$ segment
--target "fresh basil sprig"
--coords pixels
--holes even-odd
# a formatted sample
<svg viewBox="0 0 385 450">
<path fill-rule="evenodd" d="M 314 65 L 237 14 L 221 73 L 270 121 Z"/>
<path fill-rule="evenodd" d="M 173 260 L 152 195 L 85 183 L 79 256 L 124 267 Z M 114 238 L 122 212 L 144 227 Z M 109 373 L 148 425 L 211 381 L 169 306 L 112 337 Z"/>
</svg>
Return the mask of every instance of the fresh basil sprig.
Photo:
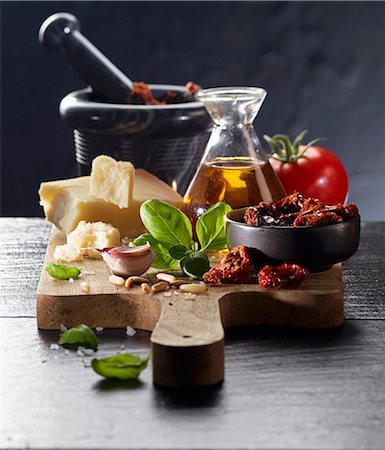
<svg viewBox="0 0 385 450">
<path fill-rule="evenodd" d="M 80 275 L 81 271 L 79 268 L 73 266 L 69 266 L 51 263 L 47 265 L 45 269 L 48 274 L 52 277 L 56 279 L 63 280 L 67 280 L 71 278 L 75 279 L 76 278 Z"/>
<path fill-rule="evenodd" d="M 199 218 L 196 224 L 196 234 L 201 246 L 201 251 L 205 251 L 210 252 L 222 250 L 227 247 L 227 242 L 224 224 L 224 216 L 233 209 L 227 204 L 223 202 L 218 202 L 205 211 Z"/>
<path fill-rule="evenodd" d="M 184 273 L 191 278 L 196 279 L 202 279 L 203 274 L 210 270 L 210 266 L 209 261 L 205 253 L 201 252 L 196 252 L 188 255 L 183 258 L 180 262 L 181 267 Z"/>
<path fill-rule="evenodd" d="M 132 243 L 136 246 L 144 245 L 148 242 L 150 245 L 152 250 L 155 255 L 155 258 L 152 264 L 152 267 L 160 269 L 169 270 L 173 270 L 177 266 L 178 260 L 169 255 L 169 251 L 163 246 L 152 236 L 148 233 L 145 233 L 136 238 Z"/>
<path fill-rule="evenodd" d="M 157 200 L 147 200 L 140 206 L 140 216 L 143 223 L 146 228 L 155 239 L 166 248 L 169 249 L 177 245 L 181 245 L 186 247 L 190 246 L 192 239 L 192 226 L 188 217 L 177 208 L 165 202 Z"/>
<path fill-rule="evenodd" d="M 150 357 L 149 353 L 146 358 L 142 359 L 136 355 L 128 354 L 120 354 L 100 359 L 94 358 L 91 363 L 94 371 L 105 378 L 112 378 L 122 380 L 136 379 L 147 366 Z"/>
<path fill-rule="evenodd" d="M 68 346 L 76 349 L 79 346 L 90 348 L 96 351 L 98 346 L 98 341 L 97 337 L 91 328 L 84 324 L 80 324 L 65 331 L 61 333 L 59 341 L 59 345 L 64 346 Z"/>
<path fill-rule="evenodd" d="M 217 203 L 206 210 L 197 221 L 196 228 L 196 233 L 199 243 L 192 240 L 193 236 L 191 222 L 185 214 L 175 207 L 165 202 L 157 200 L 148 200 L 141 205 L 140 216 L 148 232 L 138 237 L 132 244 L 139 245 L 149 242 L 155 255 L 152 266 L 159 269 L 171 270 L 176 267 L 178 260 L 184 273 L 191 278 L 201 279 L 202 275 L 210 269 L 209 262 L 205 252 L 211 252 L 221 250 L 227 247 L 226 236 L 224 224 L 224 216 L 233 209 L 224 202 Z"/>
</svg>

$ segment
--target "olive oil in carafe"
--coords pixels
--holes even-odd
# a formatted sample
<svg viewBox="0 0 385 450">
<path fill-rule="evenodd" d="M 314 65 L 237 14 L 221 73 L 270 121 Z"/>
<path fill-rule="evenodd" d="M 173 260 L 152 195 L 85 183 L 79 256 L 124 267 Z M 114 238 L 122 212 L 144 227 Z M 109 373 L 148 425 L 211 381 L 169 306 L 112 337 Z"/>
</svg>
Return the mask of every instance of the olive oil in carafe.
<svg viewBox="0 0 385 450">
<path fill-rule="evenodd" d="M 262 200 L 271 203 L 277 201 L 285 195 L 284 189 L 268 161 L 262 161 L 255 158 L 238 156 L 240 157 L 218 157 L 201 164 L 184 197 L 185 211 L 193 222 L 209 207 L 217 202 L 224 201 L 234 208 L 258 204 Z"/>
</svg>

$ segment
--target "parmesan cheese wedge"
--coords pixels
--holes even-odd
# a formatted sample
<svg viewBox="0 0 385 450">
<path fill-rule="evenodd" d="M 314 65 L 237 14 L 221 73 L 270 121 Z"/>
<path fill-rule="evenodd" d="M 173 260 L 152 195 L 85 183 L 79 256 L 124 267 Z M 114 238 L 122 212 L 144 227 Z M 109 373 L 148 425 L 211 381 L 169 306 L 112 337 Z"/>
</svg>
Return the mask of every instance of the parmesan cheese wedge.
<svg viewBox="0 0 385 450">
<path fill-rule="evenodd" d="M 109 223 L 119 229 L 122 237 L 134 238 L 145 231 L 139 213 L 140 206 L 144 201 L 152 198 L 165 201 L 179 208 L 183 208 L 183 198 L 165 183 L 150 173 L 142 169 L 135 169 L 135 182 L 132 200 L 130 206 L 126 208 L 122 208 L 112 203 L 93 196 L 90 191 L 90 176 L 46 182 L 41 183 L 39 191 L 40 203 L 43 207 L 46 219 L 54 224 L 67 235 L 74 230 L 80 221 Z"/>
<path fill-rule="evenodd" d="M 135 177 L 135 169 L 131 162 L 123 161 L 117 161 L 107 155 L 102 155 L 95 158 L 92 163 L 92 167 L 90 179 L 90 191 L 93 196 L 116 205 L 120 208 L 128 208 L 132 202 Z"/>
</svg>

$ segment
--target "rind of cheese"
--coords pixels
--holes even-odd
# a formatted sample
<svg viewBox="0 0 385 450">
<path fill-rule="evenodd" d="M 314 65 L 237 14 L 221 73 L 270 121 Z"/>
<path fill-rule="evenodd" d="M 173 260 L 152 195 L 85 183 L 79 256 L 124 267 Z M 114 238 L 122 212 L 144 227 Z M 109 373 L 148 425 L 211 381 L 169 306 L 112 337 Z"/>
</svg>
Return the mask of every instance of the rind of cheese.
<svg viewBox="0 0 385 450">
<path fill-rule="evenodd" d="M 63 244 L 65 245 L 60 245 L 56 246 L 53 256 L 53 257 L 56 261 L 63 262 L 78 262 L 83 261 L 83 255 L 82 250 L 72 247 L 67 244 Z"/>
<path fill-rule="evenodd" d="M 90 176 L 41 183 L 39 191 L 40 203 L 43 207 L 46 218 L 66 234 L 74 230 L 79 222 L 83 220 L 87 222 L 102 222 L 109 223 L 119 229 L 122 237 L 134 238 L 145 231 L 139 213 L 140 206 L 145 200 L 156 199 L 165 201 L 179 208 L 183 208 L 183 198 L 165 183 L 143 169 L 136 169 L 134 191 L 131 205 L 127 208 L 120 208 L 112 203 L 106 202 L 91 195 L 89 185 Z"/>
<path fill-rule="evenodd" d="M 95 158 L 92 163 L 92 167 L 90 179 L 90 191 L 93 196 L 119 206 L 119 208 L 128 208 L 132 201 L 135 177 L 135 170 L 133 164 L 127 161 L 118 161 L 106 155 L 102 155 Z"/>
<path fill-rule="evenodd" d="M 120 246 L 120 233 L 118 229 L 107 223 L 101 222 L 92 222 L 80 221 L 77 226 L 67 237 L 67 244 L 75 248 L 80 249 L 92 248 L 101 249 L 108 247 Z"/>
</svg>

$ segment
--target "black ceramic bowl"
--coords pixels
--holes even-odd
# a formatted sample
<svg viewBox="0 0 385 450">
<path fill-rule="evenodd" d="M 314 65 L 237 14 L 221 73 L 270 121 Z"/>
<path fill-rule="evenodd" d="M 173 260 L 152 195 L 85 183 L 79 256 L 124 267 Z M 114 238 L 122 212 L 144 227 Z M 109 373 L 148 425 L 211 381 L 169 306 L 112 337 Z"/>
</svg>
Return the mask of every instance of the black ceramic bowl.
<svg viewBox="0 0 385 450">
<path fill-rule="evenodd" d="M 74 131 L 75 152 L 80 176 L 89 173 L 92 159 L 101 154 L 108 154 L 116 159 L 132 161 L 135 167 L 147 169 L 171 185 L 183 195 L 202 157 L 212 125 L 212 122 L 203 104 L 195 99 L 185 99 L 185 86 L 149 84 L 156 98 L 162 99 L 168 91 L 174 92 L 179 102 L 165 105 L 147 105 L 110 103 L 93 93 L 90 88 L 72 92 L 62 99 L 60 106 L 61 117 Z"/>
<path fill-rule="evenodd" d="M 359 245 L 360 231 L 360 216 L 341 223 L 316 227 L 305 226 L 301 227 L 286 226 L 254 227 L 243 222 L 244 211 L 248 208 L 241 208 L 228 213 L 226 217 L 226 231 L 229 248 L 241 245 L 246 246 L 251 252 L 254 264 L 280 264 L 286 262 L 296 263 L 309 269 L 313 272 L 327 270 L 334 264 L 349 259 L 357 250 Z"/>
</svg>

